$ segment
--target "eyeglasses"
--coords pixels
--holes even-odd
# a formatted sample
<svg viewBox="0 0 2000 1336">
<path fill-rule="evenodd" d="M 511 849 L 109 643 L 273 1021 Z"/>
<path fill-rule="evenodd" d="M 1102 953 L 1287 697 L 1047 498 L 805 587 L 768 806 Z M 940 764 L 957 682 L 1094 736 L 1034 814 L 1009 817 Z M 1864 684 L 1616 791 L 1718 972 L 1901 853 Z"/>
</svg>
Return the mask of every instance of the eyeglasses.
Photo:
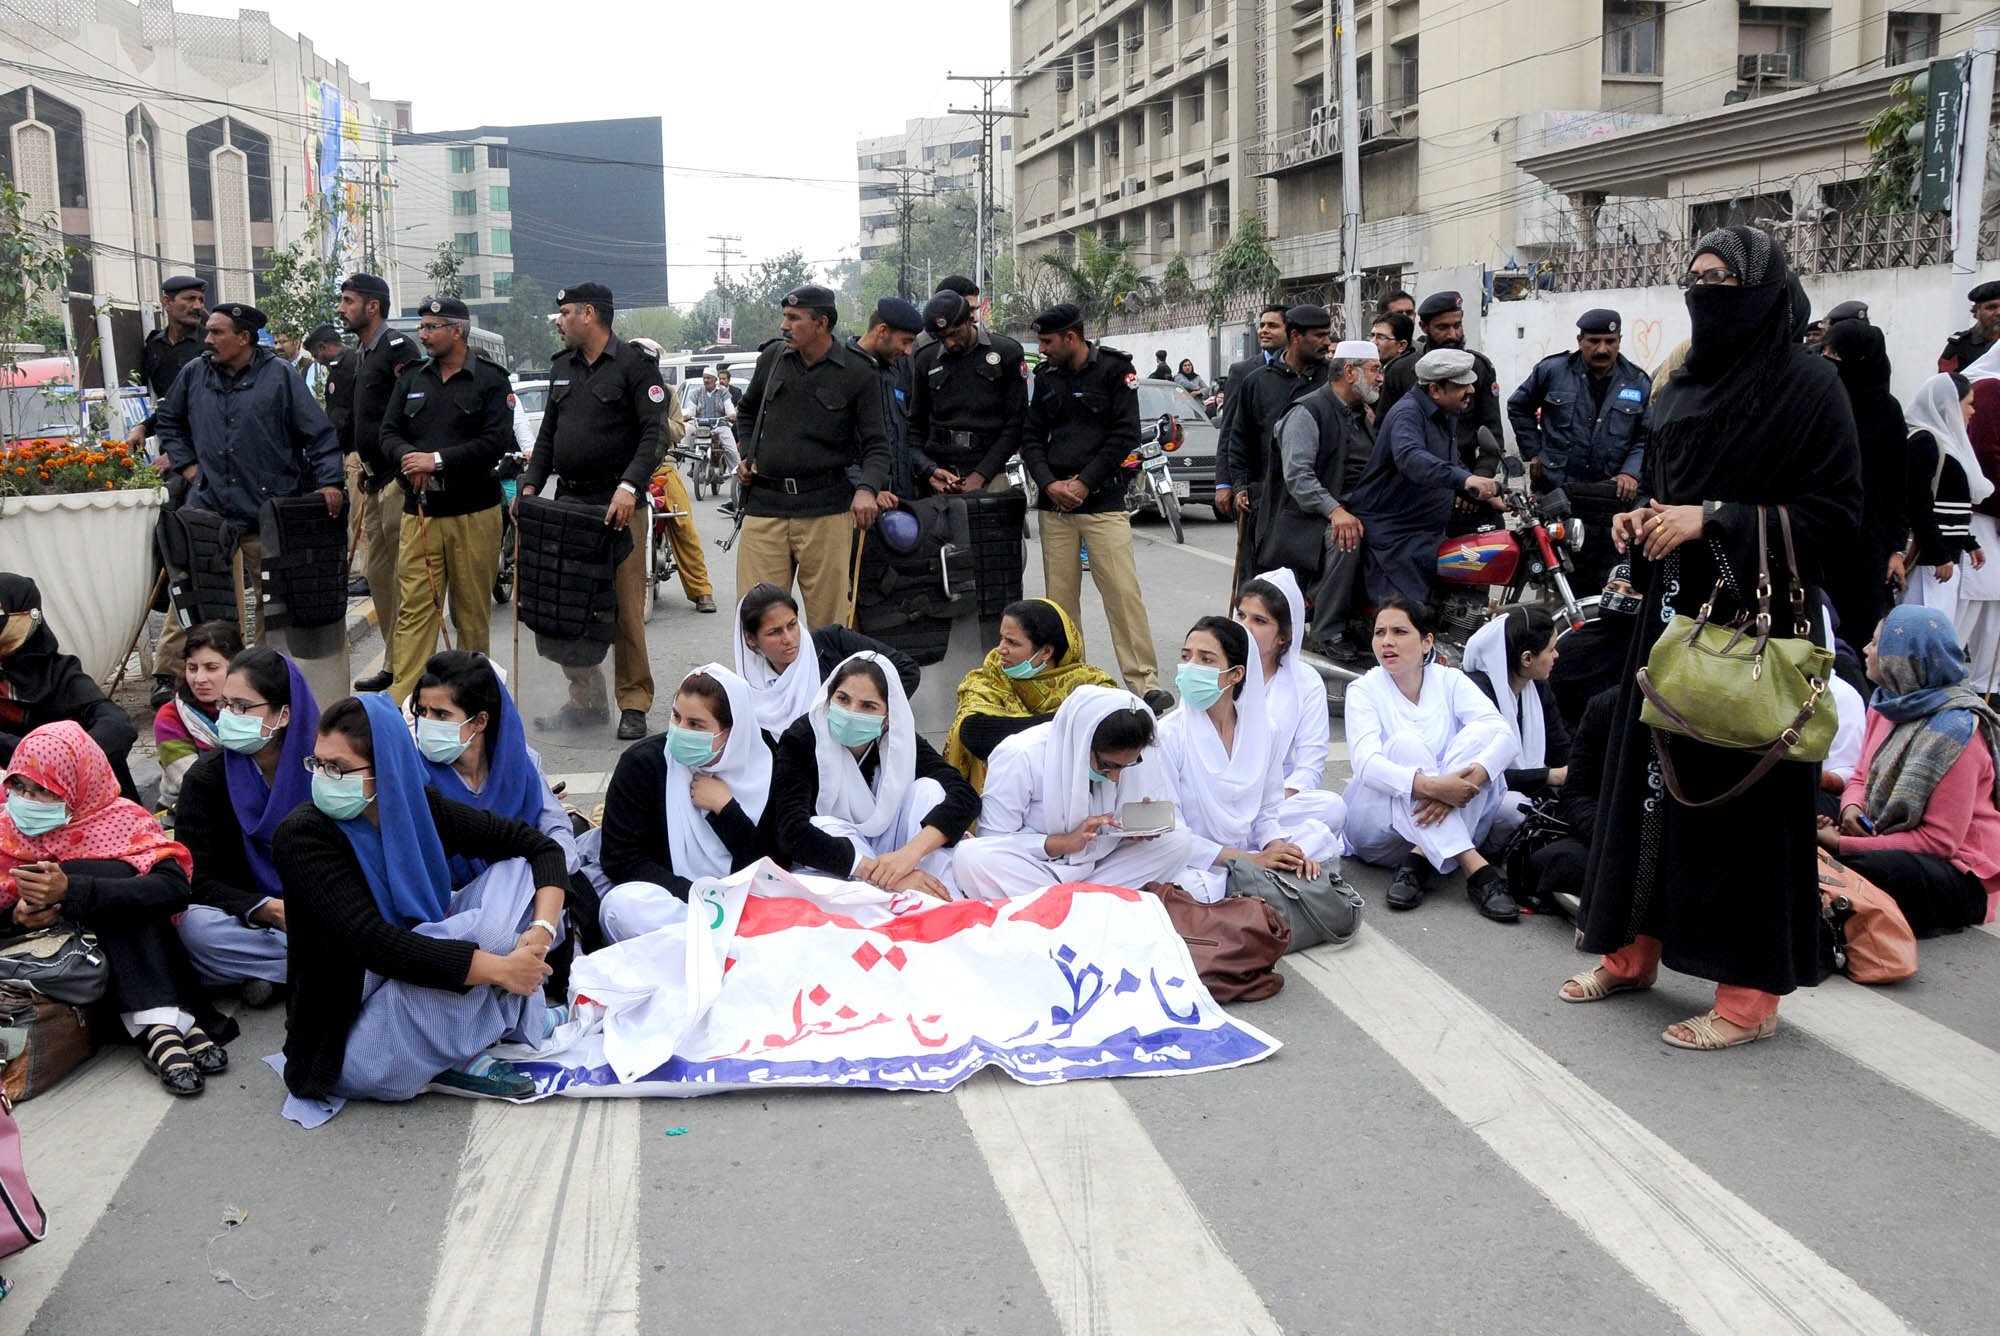
<svg viewBox="0 0 2000 1336">
<path fill-rule="evenodd" d="M 324 759 L 311 755 L 302 758 L 302 764 L 308 775 L 318 775 L 322 774 L 335 779 L 372 773 L 372 766 L 357 767 L 352 769 L 343 769 L 338 762 Z"/>
<path fill-rule="evenodd" d="M 445 332 L 456 326 L 446 323 L 437 323 L 419 322 L 418 327 L 419 332 Z"/>
<path fill-rule="evenodd" d="M 1740 281 L 1740 275 L 1726 266 L 1722 266 L 1700 271 L 1691 270 L 1681 275 L 1677 285 L 1684 290 L 1697 286 L 1718 286 Z"/>
<path fill-rule="evenodd" d="M 217 701 L 220 710 L 237 715 L 245 715 L 272 708 L 270 703 L 242 699 L 222 698 Z"/>
<path fill-rule="evenodd" d="M 1109 776 L 1116 775 L 1125 769 L 1134 767 L 1142 763 L 1145 759 L 1143 753 L 1134 757 L 1132 761 L 1124 763 L 1113 763 L 1093 756 L 1094 767 L 1100 773 Z"/>
</svg>

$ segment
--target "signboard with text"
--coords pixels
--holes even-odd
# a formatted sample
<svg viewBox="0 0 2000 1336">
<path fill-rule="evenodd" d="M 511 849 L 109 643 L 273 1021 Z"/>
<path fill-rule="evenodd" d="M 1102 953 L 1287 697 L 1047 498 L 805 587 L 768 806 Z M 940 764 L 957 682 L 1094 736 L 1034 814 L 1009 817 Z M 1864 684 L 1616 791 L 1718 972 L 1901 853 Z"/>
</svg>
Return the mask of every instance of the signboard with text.
<svg viewBox="0 0 2000 1336">
<path fill-rule="evenodd" d="M 1924 211 L 1949 212 L 1956 192 L 1958 155 L 1965 90 L 1959 58 L 1933 60 L 1928 71 L 1929 88 L 1924 131 L 1923 152 L 1918 191 L 1918 208 Z"/>
</svg>

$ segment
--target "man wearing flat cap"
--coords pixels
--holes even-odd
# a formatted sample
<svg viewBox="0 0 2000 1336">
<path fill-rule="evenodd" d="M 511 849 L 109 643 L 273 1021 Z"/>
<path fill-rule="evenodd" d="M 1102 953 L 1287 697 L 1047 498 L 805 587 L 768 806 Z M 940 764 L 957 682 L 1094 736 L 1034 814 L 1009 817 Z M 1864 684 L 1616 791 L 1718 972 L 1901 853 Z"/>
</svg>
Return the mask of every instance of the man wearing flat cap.
<svg viewBox="0 0 2000 1336">
<path fill-rule="evenodd" d="M 1005 462 L 1019 451 L 1028 402 L 1024 349 L 1017 341 L 979 325 L 974 307 L 956 292 L 942 288 L 929 299 L 922 312 L 924 327 L 933 339 L 913 354 L 913 388 L 910 415 L 910 453 L 922 496 L 1006 489 Z"/>
<path fill-rule="evenodd" d="M 915 475 L 908 453 L 907 426 L 912 390 L 909 351 L 923 325 L 921 314 L 911 302 L 897 297 L 886 297 L 877 302 L 862 334 L 849 336 L 846 345 L 867 359 L 875 370 L 881 395 L 884 426 L 895 458 L 890 489 L 881 496 L 883 506 L 891 505 L 898 497 L 914 495 Z"/>
<path fill-rule="evenodd" d="M 1616 311 L 1600 308 L 1585 312 L 1579 320 L 1576 350 L 1542 358 L 1508 400 L 1507 411 L 1522 456 L 1536 463 L 1539 489 L 1564 488 L 1583 523 L 1587 546 L 1578 559 L 1577 587 L 1600 588 L 1616 560 L 1609 533 L 1611 516 L 1630 507 L 1640 489 L 1649 430 L 1651 377 L 1620 354 L 1623 322 Z"/>
<path fill-rule="evenodd" d="M 1477 438 L 1478 427 L 1488 427 L 1496 444 L 1504 441 L 1504 425 L 1496 369 L 1482 354 L 1466 349 L 1463 304 L 1459 293 L 1448 291 L 1430 294 L 1417 306 L 1417 320 L 1424 337 L 1424 343 L 1385 367 L 1384 386 L 1377 412 L 1378 424 L 1397 401 L 1417 383 L 1416 368 L 1419 359 L 1431 349 L 1466 350 L 1474 360 L 1476 388 L 1468 409 L 1459 415 L 1455 428 L 1460 460 L 1471 471 L 1489 475 L 1497 474 L 1499 461 L 1495 452 L 1483 457 Z"/>
<path fill-rule="evenodd" d="M 1946 344 L 1938 362 L 1938 372 L 1962 372 L 2000 340 L 2000 280 L 1980 283 L 1967 293 L 1974 323 L 1966 329 L 1952 335 Z"/>
<path fill-rule="evenodd" d="M 330 514 L 338 516 L 345 506 L 341 454 L 334 428 L 297 373 L 257 341 L 266 316 L 246 303 L 224 303 L 208 315 L 206 329 L 207 356 L 179 375 L 156 411 L 158 434 L 170 466 L 191 482 L 188 505 L 224 516 L 238 534 L 236 583 L 246 641 L 263 642 L 260 516 L 265 500 L 322 493 Z"/>
<path fill-rule="evenodd" d="M 399 540 L 402 516 L 398 497 L 381 495 L 396 481 L 396 470 L 380 448 L 381 425 L 398 378 L 423 357 L 418 342 L 387 324 L 391 294 L 386 280 L 374 274 L 352 273 L 342 281 L 336 308 L 337 316 L 358 341 L 358 360 L 351 398 L 353 449 L 361 469 L 359 506 L 360 540 L 367 546 L 364 573 L 385 647 L 384 668 L 354 683 L 356 691 L 385 691 L 392 684 L 395 653 L 394 633 L 399 614 Z"/>
<path fill-rule="evenodd" d="M 739 410 L 743 523 L 738 542 L 737 589 L 745 590 L 762 581 L 790 590 L 795 578 L 809 628 L 845 624 L 854 536 L 875 524 L 880 493 L 889 488 L 896 460 L 883 418 L 880 387 L 871 360 L 835 337 L 836 295 L 824 286 L 808 283 L 786 294 L 781 301 L 781 336 L 762 350 Z"/>
<path fill-rule="evenodd" d="M 1103 602 L 1124 684 L 1159 713 L 1173 702 L 1159 687 L 1151 629 L 1136 570 L 1121 464 L 1139 445 L 1138 375 L 1128 354 L 1086 340 L 1080 308 L 1065 302 L 1045 310 L 1033 320 L 1043 361 L 1037 366 L 1021 451 L 1024 466 L 1039 488 L 1040 534 L 1047 597 L 1081 625 L 1082 548 L 1089 549 L 1091 575 Z"/>
<path fill-rule="evenodd" d="M 145 335 L 139 372 L 148 392 L 152 412 L 128 434 L 127 444 L 136 451 L 144 447 L 147 437 L 156 434 L 156 411 L 184 367 L 200 358 L 204 350 L 206 281 L 191 275 L 174 275 L 162 283 L 162 325 Z M 175 617 L 167 617 L 154 656 L 154 684 L 151 703 L 156 710 L 172 699 L 183 664 L 184 631 Z M 173 486 L 169 498 L 180 496 L 178 485 Z"/>
<path fill-rule="evenodd" d="M 667 398 L 655 359 L 613 334 L 614 298 L 607 286 L 588 281 L 557 290 L 557 329 L 565 347 L 552 361 L 545 413 L 526 469 L 520 481 L 520 494 L 535 495 L 557 476 L 561 498 L 605 507 L 603 523 L 614 529 L 627 530 L 664 449 L 662 413 Z M 635 541 L 613 574 L 618 617 L 612 657 L 620 741 L 645 737 L 654 688 L 645 638 L 646 543 Z M 552 730 L 597 726 L 610 719 L 601 665 L 586 666 L 564 665 L 571 699 L 553 715 L 536 719 L 537 728 Z"/>
<path fill-rule="evenodd" d="M 1261 545 L 1270 516 L 1263 513 L 1275 499 L 1271 488 L 1281 486 L 1276 437 L 1278 423 L 1290 406 L 1326 382 L 1326 358 L 1331 345 L 1331 316 L 1322 306 L 1301 303 L 1287 308 L 1284 317 L 1285 341 L 1282 354 L 1263 367 L 1254 369 L 1241 382 L 1234 411 L 1228 414 L 1230 432 L 1218 442 L 1222 457 L 1219 476 L 1226 476 L 1233 486 L 1235 503 L 1244 514 L 1238 525 L 1239 544 L 1236 565 L 1239 580 L 1254 573 L 1254 555 Z"/>
<path fill-rule="evenodd" d="M 1367 533 L 1362 574 L 1370 600 L 1377 603 L 1395 593 L 1422 602 L 1428 600 L 1440 541 L 1445 537 L 1456 500 L 1465 499 L 1498 507 L 1503 503 L 1496 479 L 1471 473 L 1459 456 L 1454 420 L 1465 412 L 1476 390 L 1477 372 L 1473 356 L 1461 349 L 1441 348 L 1426 352 L 1416 366 L 1417 386 L 1381 418 L 1374 453 L 1350 504 Z"/>
</svg>

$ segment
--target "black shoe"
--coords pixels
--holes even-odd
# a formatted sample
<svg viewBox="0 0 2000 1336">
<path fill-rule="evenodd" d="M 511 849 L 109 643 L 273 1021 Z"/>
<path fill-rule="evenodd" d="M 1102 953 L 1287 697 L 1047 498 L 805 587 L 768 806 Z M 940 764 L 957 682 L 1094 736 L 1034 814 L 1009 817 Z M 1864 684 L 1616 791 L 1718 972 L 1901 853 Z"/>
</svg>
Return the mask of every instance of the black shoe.
<svg viewBox="0 0 2000 1336">
<path fill-rule="evenodd" d="M 1517 922 L 1521 914 L 1520 908 L 1510 895 L 1503 879 L 1490 866 L 1467 880 L 1468 896 L 1482 915 L 1496 922 Z"/>
<path fill-rule="evenodd" d="M 357 576 L 349 582 L 347 593 L 350 598 L 359 598 L 368 597 L 371 591 L 367 578 Z"/>
<path fill-rule="evenodd" d="M 554 715 L 535 718 L 535 727 L 541 731 L 560 731 L 596 727 L 600 727 L 609 722 L 610 715 L 607 707 L 588 708 L 565 704 Z"/>
<path fill-rule="evenodd" d="M 1420 906 L 1428 890 L 1419 870 L 1406 865 L 1398 871 L 1391 884 L 1385 898 L 1389 909 L 1400 911 L 1410 910 Z"/>
<path fill-rule="evenodd" d="M 633 709 L 621 709 L 616 735 L 618 740 L 637 740 L 647 735 L 647 717 L 645 711 Z"/>
<path fill-rule="evenodd" d="M 149 700 L 151 707 L 157 710 L 172 701 L 177 691 L 177 680 L 173 675 L 157 674 L 153 678 L 154 684 Z"/>
<path fill-rule="evenodd" d="M 1175 706 L 1175 699 L 1173 694 L 1158 688 L 1145 692 L 1142 699 L 1157 717 L 1162 716 Z"/>
<path fill-rule="evenodd" d="M 137 1038 L 141 1046 L 142 1063 L 157 1076 L 168 1091 L 177 1096 L 198 1096 L 205 1087 L 204 1079 L 184 1045 L 182 1037 L 172 1026 L 157 1025 L 146 1028 Z"/>
<path fill-rule="evenodd" d="M 356 679 L 353 684 L 354 690 L 359 693 L 385 692 L 393 682 L 393 673 L 385 669 L 368 677 Z"/>
<path fill-rule="evenodd" d="M 229 1064 L 229 1056 L 226 1049 L 214 1041 L 198 1026 L 188 1032 L 185 1038 L 185 1047 L 197 1070 L 204 1077 L 217 1075 L 227 1071 Z"/>
<path fill-rule="evenodd" d="M 1343 636 L 1321 642 L 1317 647 L 1322 656 L 1342 665 L 1354 665 L 1371 657 L 1369 653 Z"/>
</svg>

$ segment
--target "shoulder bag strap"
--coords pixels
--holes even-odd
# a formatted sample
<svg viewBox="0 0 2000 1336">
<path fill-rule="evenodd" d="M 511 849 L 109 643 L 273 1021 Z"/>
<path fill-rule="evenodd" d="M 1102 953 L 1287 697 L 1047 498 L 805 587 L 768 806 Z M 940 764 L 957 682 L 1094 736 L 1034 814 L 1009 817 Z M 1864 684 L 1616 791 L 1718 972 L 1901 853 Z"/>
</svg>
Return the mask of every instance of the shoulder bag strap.
<svg viewBox="0 0 2000 1336">
<path fill-rule="evenodd" d="M 1789 575 L 1788 593 L 1792 609 L 1795 635 L 1802 638 L 1811 637 L 1811 627 L 1806 608 L 1806 593 L 1795 549 L 1788 506 L 1778 506 L 1777 511 Z"/>
</svg>

